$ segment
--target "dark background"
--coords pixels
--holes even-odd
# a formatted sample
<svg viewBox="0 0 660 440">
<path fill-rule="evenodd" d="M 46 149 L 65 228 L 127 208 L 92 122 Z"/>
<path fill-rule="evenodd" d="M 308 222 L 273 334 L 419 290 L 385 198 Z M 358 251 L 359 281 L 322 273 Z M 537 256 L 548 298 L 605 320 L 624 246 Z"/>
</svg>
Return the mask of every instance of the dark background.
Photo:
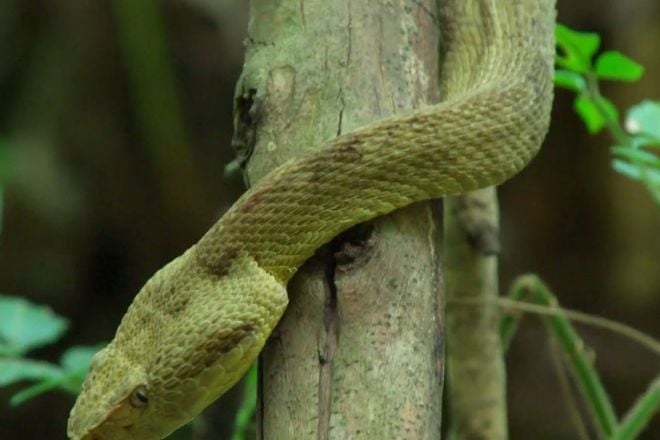
<svg viewBox="0 0 660 440">
<path fill-rule="evenodd" d="M 54 362 L 65 347 L 108 341 L 131 298 L 152 273 L 197 240 L 242 191 L 241 178 L 223 178 L 223 168 L 233 157 L 231 144 L 233 90 L 241 68 L 248 4 L 240 0 L 164 0 L 157 3 L 163 33 L 146 9 L 144 24 L 139 15 L 131 15 L 132 31 L 121 18 L 132 0 L 98 1 L 58 0 L 0 0 L 0 138 L 3 142 L 0 176 L 5 198 L 0 249 L 0 293 L 24 296 L 69 318 L 72 328 L 59 344 L 32 354 Z M 562 305 L 627 323 L 657 338 L 660 334 L 660 215 L 641 186 L 612 172 L 610 164 L 608 135 L 589 136 L 573 112 L 571 94 L 558 91 L 550 134 L 539 157 L 520 175 L 501 189 L 503 252 L 500 260 L 503 290 L 517 274 L 532 271 L 541 275 L 559 296 Z M 639 84 L 604 84 L 604 93 L 623 109 L 645 98 L 660 99 L 660 3 L 656 0 L 591 0 L 579 2 L 559 1 L 559 21 L 577 29 L 600 32 L 604 48 L 622 50 L 647 68 Z M 512 439 L 577 439 L 559 387 L 543 329 L 534 318 L 527 318 L 508 357 L 510 414 Z M 623 413 L 659 370 L 659 360 L 638 344 L 611 332 L 580 326 L 619 413 Z M 66 418 L 74 397 L 58 392 L 37 398 L 18 408 L 9 408 L 8 399 L 18 388 L 0 389 L 0 439 L 64 439 Z M 221 403 L 217 438 L 224 438 L 237 398 L 231 394 Z M 130 42 L 131 31 L 145 45 L 147 56 Z M 656 434 L 646 433 L 645 439 L 660 439 L 660 424 L 655 423 Z M 166 69 L 157 69 L 158 53 L 164 57 Z M 166 44 L 159 52 L 159 38 Z"/>
</svg>

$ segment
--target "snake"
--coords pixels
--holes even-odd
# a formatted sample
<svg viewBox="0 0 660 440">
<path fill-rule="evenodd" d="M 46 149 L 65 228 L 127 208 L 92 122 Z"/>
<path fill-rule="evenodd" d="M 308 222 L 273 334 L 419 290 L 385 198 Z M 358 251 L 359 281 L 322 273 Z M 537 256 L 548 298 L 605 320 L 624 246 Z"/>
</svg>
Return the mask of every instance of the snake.
<svg viewBox="0 0 660 440">
<path fill-rule="evenodd" d="M 442 102 L 384 119 L 331 139 L 280 165 L 243 194 L 197 243 L 153 275 L 141 289 L 125 313 L 111 342 L 94 356 L 68 421 L 68 437 L 73 440 L 162 439 L 194 417 L 234 385 L 254 362 L 288 305 L 287 282 L 315 251 L 345 229 L 418 201 L 464 193 L 504 182 L 522 170 L 537 153 L 548 129 L 553 95 L 555 0 L 444 0 L 439 6 L 444 54 L 440 83 Z"/>
</svg>

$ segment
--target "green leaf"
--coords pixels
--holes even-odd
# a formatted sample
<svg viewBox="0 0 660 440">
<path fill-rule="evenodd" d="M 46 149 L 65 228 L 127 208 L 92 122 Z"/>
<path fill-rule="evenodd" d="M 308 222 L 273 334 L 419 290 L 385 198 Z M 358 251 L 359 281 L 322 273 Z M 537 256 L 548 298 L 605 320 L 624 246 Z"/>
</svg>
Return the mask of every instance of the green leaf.
<svg viewBox="0 0 660 440">
<path fill-rule="evenodd" d="M 657 413 L 660 412 L 660 376 L 656 376 L 655 380 L 652 382 L 645 392 L 638 397 L 633 405 L 621 419 L 619 424 L 614 434 L 611 438 L 618 440 L 633 440 L 639 438 L 641 434 L 647 427 Z"/>
<path fill-rule="evenodd" d="M 642 134 L 650 138 L 651 142 L 656 141 L 660 142 L 660 101 L 645 100 L 640 103 L 630 108 L 627 113 L 625 124 L 627 131 L 633 134 Z"/>
<path fill-rule="evenodd" d="M 644 71 L 644 67 L 620 52 L 616 51 L 605 51 L 596 59 L 595 68 L 597 76 L 602 79 L 606 79 L 624 81 L 637 81 L 642 75 Z"/>
<path fill-rule="evenodd" d="M 10 398 L 10 405 L 13 407 L 19 406 L 21 404 L 37 396 L 45 393 L 51 390 L 55 389 L 59 386 L 60 380 L 56 379 L 47 380 L 41 381 L 33 385 L 23 389 L 15 394 Z"/>
<path fill-rule="evenodd" d="M 6 358 L 0 359 L 0 386 L 7 386 L 17 382 L 28 380 L 35 381 L 36 383 L 19 391 L 10 400 L 10 405 L 15 406 L 46 392 L 58 388 L 73 394 L 79 393 L 93 355 L 98 351 L 100 347 L 76 346 L 67 350 L 61 357 L 61 367 L 49 363 L 21 358 Z"/>
<path fill-rule="evenodd" d="M 574 102 L 574 109 L 581 117 L 589 133 L 594 134 L 599 132 L 606 125 L 607 121 L 617 121 L 618 117 L 618 111 L 615 105 L 610 101 L 601 96 L 597 102 L 584 95 L 579 95 Z"/>
<path fill-rule="evenodd" d="M 637 149 L 646 148 L 660 148 L 660 139 L 655 139 L 651 137 L 644 134 L 641 134 L 629 137 L 632 147 Z"/>
<path fill-rule="evenodd" d="M 58 367 L 50 363 L 20 358 L 0 358 L 0 386 L 7 386 L 20 381 L 29 380 L 36 380 L 55 379 L 59 378 L 63 375 L 63 371 Z"/>
<path fill-rule="evenodd" d="M 566 69 L 579 73 L 585 73 L 591 70 L 591 59 L 598 49 L 600 45 L 600 37 L 597 33 L 579 32 L 573 30 L 561 24 L 557 24 L 555 29 L 556 43 L 559 49 L 556 58 L 557 64 Z"/>
<path fill-rule="evenodd" d="M 657 155 L 644 150 L 626 147 L 615 146 L 611 148 L 612 153 L 621 158 L 627 159 L 631 162 L 638 166 L 641 165 L 659 170 L 660 170 L 660 159 Z"/>
<path fill-rule="evenodd" d="M 644 169 L 632 163 L 619 159 L 614 159 L 612 162 L 612 166 L 614 170 L 623 175 L 634 180 L 645 181 L 654 186 L 660 186 L 660 170 L 649 169 L 649 168 Z"/>
<path fill-rule="evenodd" d="M 52 312 L 50 308 L 43 306 L 38 306 L 22 298 L 0 295 L 0 332 L 1 354 L 12 355 L 20 355 L 30 350 L 53 342 L 59 339 L 68 327 L 67 321 Z"/>
<path fill-rule="evenodd" d="M 244 440 L 248 438 L 248 432 L 250 427 L 254 421 L 254 416 L 256 412 L 257 396 L 257 367 L 255 363 L 251 368 L 246 375 L 244 380 L 243 395 L 242 401 L 235 416 L 232 440 Z"/>
<path fill-rule="evenodd" d="M 558 87 L 560 87 L 577 92 L 582 92 L 586 87 L 586 81 L 583 76 L 577 73 L 568 70 L 562 69 L 556 69 L 554 73 L 554 84 Z"/>
</svg>

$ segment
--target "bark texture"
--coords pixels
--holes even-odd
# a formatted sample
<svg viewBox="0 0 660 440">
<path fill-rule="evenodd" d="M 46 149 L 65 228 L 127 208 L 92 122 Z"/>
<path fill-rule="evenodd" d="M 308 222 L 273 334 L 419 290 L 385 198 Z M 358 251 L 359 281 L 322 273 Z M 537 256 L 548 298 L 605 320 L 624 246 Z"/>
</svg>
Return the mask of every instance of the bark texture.
<svg viewBox="0 0 660 440">
<path fill-rule="evenodd" d="M 499 333 L 500 314 L 496 301 L 498 293 L 497 257 L 499 249 L 498 222 L 499 218 L 496 189 L 491 187 L 456 197 L 445 198 L 444 239 L 447 309 L 447 358 L 450 423 L 450 439 L 455 440 L 504 440 L 508 438 L 506 415 L 506 375 Z"/>
<path fill-rule="evenodd" d="M 361 439 L 390 438 L 440 439 L 443 356 L 441 325 L 440 282 L 435 246 L 436 230 L 429 204 L 418 204 L 347 232 L 317 253 L 289 284 L 290 305 L 263 354 L 259 425 L 261 439 Z M 330 138 L 369 122 L 437 100 L 438 56 L 438 29 L 434 0 L 385 2 L 362 0 L 333 1 L 317 0 L 291 1 L 254 0 L 251 5 L 245 67 L 236 94 L 237 147 L 247 159 L 246 175 L 249 183 L 255 183 L 272 168 Z"/>
</svg>

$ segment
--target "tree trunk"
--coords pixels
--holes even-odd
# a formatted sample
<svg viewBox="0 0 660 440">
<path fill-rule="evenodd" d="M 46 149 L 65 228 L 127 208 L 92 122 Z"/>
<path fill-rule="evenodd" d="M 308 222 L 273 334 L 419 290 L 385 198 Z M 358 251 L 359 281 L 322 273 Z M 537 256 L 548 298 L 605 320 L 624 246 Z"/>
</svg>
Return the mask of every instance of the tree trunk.
<svg viewBox="0 0 660 440">
<path fill-rule="evenodd" d="M 440 439 L 443 363 L 442 323 L 435 225 L 429 204 L 418 204 L 345 233 L 323 249 L 303 267 L 289 285 L 290 305 L 262 355 L 259 427 L 261 439 L 356 439 L 393 438 Z M 253 184 L 274 167 L 328 139 L 375 120 L 438 100 L 438 29 L 435 0 L 404 0 L 396 2 L 305 0 L 253 0 L 251 4 L 245 67 L 237 88 L 236 144 L 245 155 L 253 151 L 246 168 L 246 179 Z"/>
<path fill-rule="evenodd" d="M 499 251 L 499 216 L 496 189 L 491 187 L 456 197 L 445 198 L 444 227 L 444 248 L 446 275 L 447 319 L 447 357 L 450 424 L 450 440 L 478 439 L 503 440 L 508 439 L 506 413 L 506 374 L 499 332 L 500 313 L 496 301 L 498 294 L 497 255 Z"/>
</svg>

